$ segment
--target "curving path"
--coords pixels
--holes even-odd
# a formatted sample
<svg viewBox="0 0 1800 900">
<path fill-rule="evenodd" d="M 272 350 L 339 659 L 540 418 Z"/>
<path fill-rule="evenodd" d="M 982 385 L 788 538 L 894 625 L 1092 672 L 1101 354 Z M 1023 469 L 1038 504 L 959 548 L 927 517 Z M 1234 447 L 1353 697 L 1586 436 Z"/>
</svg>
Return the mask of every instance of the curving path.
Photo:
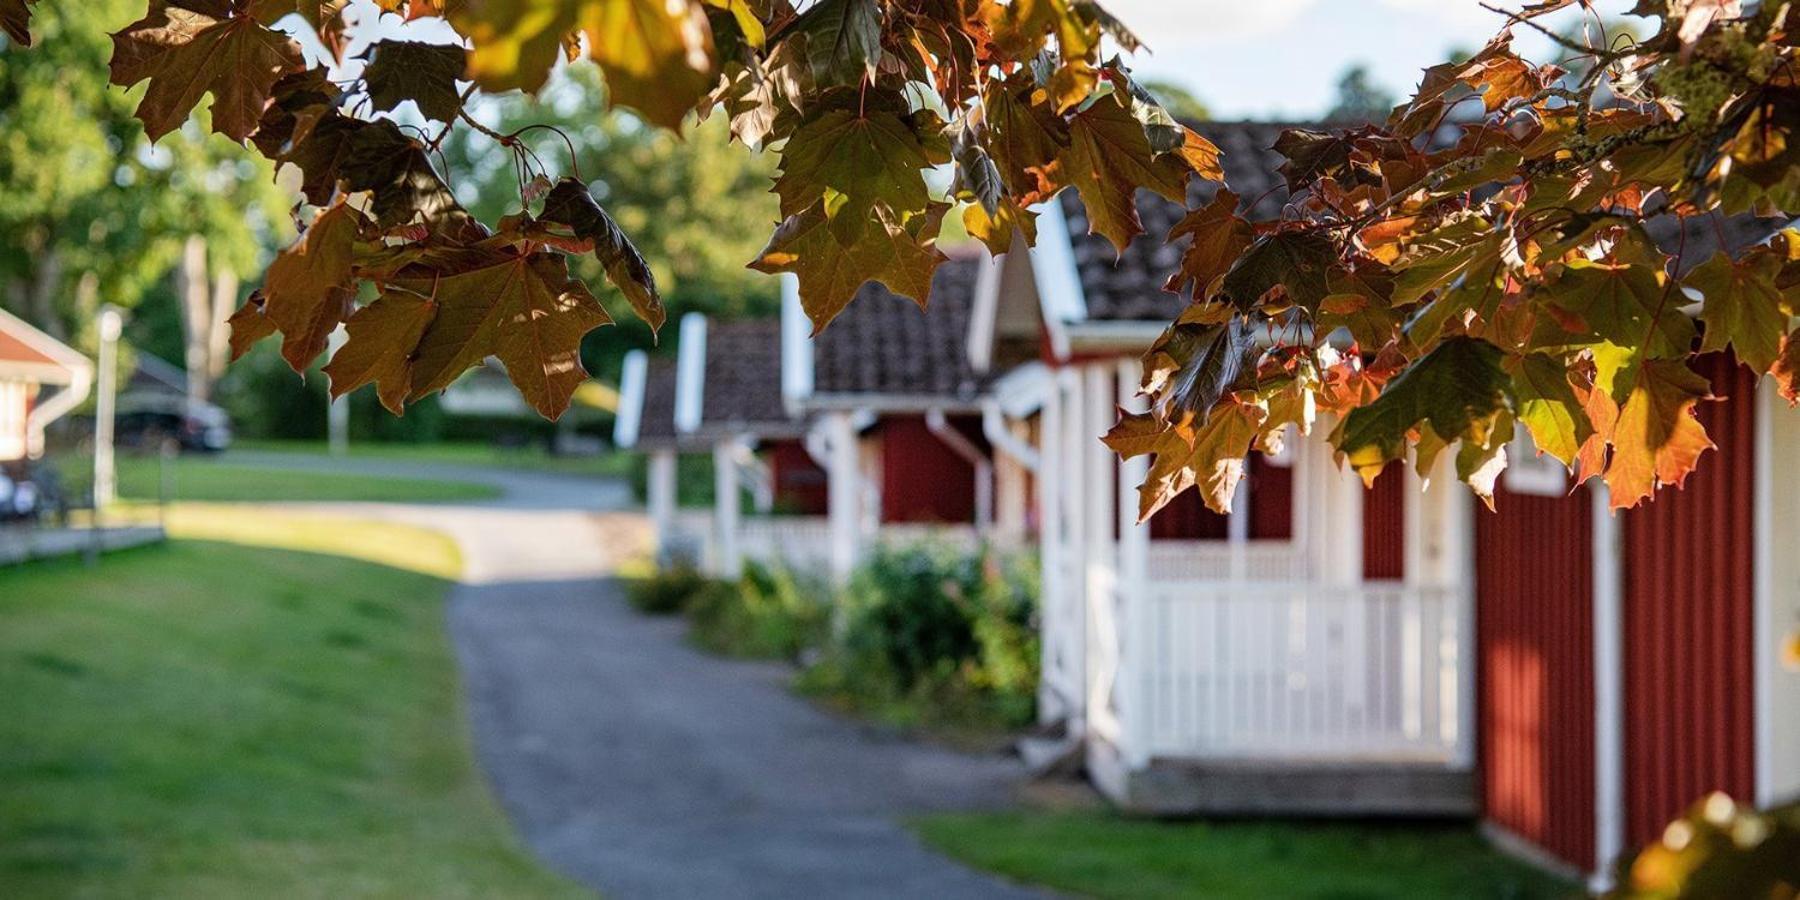
<svg viewBox="0 0 1800 900">
<path fill-rule="evenodd" d="M 1038 895 L 979 874 L 926 850 L 898 821 L 910 813 L 1005 806 L 1024 774 L 1010 758 L 971 756 L 878 736 L 791 695 L 783 666 L 722 660 L 695 652 L 682 638 L 680 622 L 642 617 L 629 608 L 609 575 L 617 563 L 646 547 L 648 532 L 622 483 L 468 467 L 238 454 L 243 461 L 489 481 L 506 493 L 492 504 L 444 507 L 355 504 L 354 511 L 438 527 L 460 541 L 469 570 L 451 598 L 448 623 L 463 670 L 478 754 L 504 806 L 530 846 L 553 867 L 611 897 L 1025 897 Z"/>
</svg>

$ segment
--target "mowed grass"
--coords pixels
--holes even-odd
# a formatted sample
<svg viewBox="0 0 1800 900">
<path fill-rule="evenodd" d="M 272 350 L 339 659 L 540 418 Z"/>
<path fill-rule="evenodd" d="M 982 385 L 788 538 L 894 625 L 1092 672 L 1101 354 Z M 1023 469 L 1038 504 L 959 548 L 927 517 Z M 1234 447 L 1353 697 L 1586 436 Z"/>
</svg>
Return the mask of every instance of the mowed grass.
<svg viewBox="0 0 1800 900">
<path fill-rule="evenodd" d="M 1448 825 L 1266 822 L 1168 822 L 1128 819 L 1102 811 L 938 815 L 917 820 L 913 825 L 929 846 L 969 864 L 1016 880 L 1079 895 L 1107 898 L 1333 898 L 1541 898 L 1580 896 L 1578 889 L 1505 857 L 1490 848 L 1472 828 Z"/>
<path fill-rule="evenodd" d="M 466 502 L 498 497 L 500 490 L 493 485 L 464 481 L 370 475 L 342 472 L 301 471 L 228 462 L 204 456 L 186 455 L 168 459 L 170 500 L 218 502 L 343 501 L 391 502 Z M 120 496 L 124 499 L 151 501 L 163 496 L 164 463 L 156 457 L 120 456 L 117 464 Z"/>
<path fill-rule="evenodd" d="M 379 442 L 352 442 L 348 448 L 351 458 L 392 459 L 448 464 L 489 466 L 514 470 L 590 476 L 626 477 L 633 471 L 634 455 L 626 452 L 613 452 L 590 456 L 553 456 L 538 444 L 515 448 L 502 448 L 489 443 L 454 441 L 429 443 Z M 236 441 L 234 451 L 327 455 L 327 445 L 317 441 L 250 439 Z"/>
<path fill-rule="evenodd" d="M 473 762 L 442 612 L 448 576 L 459 568 L 453 544 L 427 530 L 289 515 L 273 509 L 176 508 L 171 543 L 106 556 L 92 569 L 62 560 L 0 571 L 0 820 L 0 897 L 562 897 L 583 892 L 539 867 L 518 845 Z M 203 534 L 230 535 L 234 543 L 198 539 Z M 380 556 L 387 565 L 349 557 Z"/>
</svg>

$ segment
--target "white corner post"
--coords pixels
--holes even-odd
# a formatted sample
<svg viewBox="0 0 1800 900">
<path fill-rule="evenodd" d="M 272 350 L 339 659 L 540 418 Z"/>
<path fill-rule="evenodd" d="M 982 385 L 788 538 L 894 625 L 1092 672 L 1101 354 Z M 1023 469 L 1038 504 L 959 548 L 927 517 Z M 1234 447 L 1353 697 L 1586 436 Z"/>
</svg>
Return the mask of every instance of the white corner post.
<svg viewBox="0 0 1800 900">
<path fill-rule="evenodd" d="M 1062 618 L 1066 631 L 1062 637 L 1060 666 L 1069 695 L 1069 733 L 1086 739 L 1090 720 L 1087 704 L 1089 679 L 1088 656 L 1088 582 L 1089 496 L 1083 485 L 1087 476 L 1086 407 L 1080 369 L 1071 367 L 1060 370 L 1058 390 L 1061 396 L 1063 477 L 1057 479 L 1063 492 L 1063 517 L 1065 524 L 1063 595 L 1064 613 Z"/>
<path fill-rule="evenodd" d="M 830 532 L 830 573 L 833 583 L 841 587 L 848 582 L 857 562 L 860 524 L 859 495 L 861 488 L 861 479 L 856 431 L 849 411 L 835 411 L 828 414 L 826 421 L 827 451 L 829 455 L 828 478 L 828 512 Z"/>
<path fill-rule="evenodd" d="M 713 460 L 715 487 L 715 546 L 714 563 L 716 576 L 727 579 L 735 579 L 742 574 L 742 560 L 739 542 L 742 497 L 739 473 L 739 442 L 735 437 L 716 441 L 713 450 Z"/>
<path fill-rule="evenodd" d="M 1063 457 L 1063 395 L 1059 381 L 1053 381 L 1040 413 L 1039 429 L 1040 459 L 1035 486 L 1039 514 L 1040 568 L 1040 619 L 1043 632 L 1040 643 L 1040 681 L 1038 697 L 1040 723 L 1049 724 L 1070 717 L 1074 705 L 1060 683 L 1063 637 L 1067 632 L 1066 615 L 1068 608 L 1064 558 L 1067 551 L 1066 534 L 1063 525 L 1062 500 L 1065 479 Z"/>
<path fill-rule="evenodd" d="M 1128 769 L 1142 769 L 1149 764 L 1150 718 L 1146 700 L 1146 682 L 1143 676 L 1149 652 L 1147 561 L 1149 538 L 1148 522 L 1138 522 L 1135 492 L 1148 475 L 1149 456 L 1141 455 L 1118 463 L 1117 501 L 1119 545 L 1118 557 L 1117 606 L 1119 619 L 1116 698 L 1121 718 L 1120 751 Z M 1140 359 L 1128 356 L 1117 364 L 1117 404 L 1131 412 L 1144 412 L 1148 404 L 1137 393 L 1142 374 Z"/>
<path fill-rule="evenodd" d="M 655 533 L 659 555 L 668 553 L 673 533 L 677 494 L 677 458 L 674 449 L 660 446 L 649 454 L 646 491 L 647 511 Z"/>
<path fill-rule="evenodd" d="M 1779 397 L 1772 379 L 1764 378 L 1759 385 L 1756 419 L 1755 568 L 1754 656 L 1756 669 L 1755 722 L 1757 806 L 1766 807 L 1800 798 L 1800 675 L 1782 662 L 1782 645 L 1800 626 L 1800 533 L 1792 524 L 1800 521 L 1800 496 L 1791 463 L 1800 457 L 1800 415 Z"/>
<path fill-rule="evenodd" d="M 117 386 L 117 346 L 123 330 L 123 313 L 109 303 L 100 310 L 98 323 L 99 339 L 95 433 L 93 501 L 97 518 L 117 500 L 117 489 L 114 448 Z"/>
<path fill-rule="evenodd" d="M 1602 480 L 1590 481 L 1592 547 L 1595 756 L 1595 859 L 1589 887 L 1600 892 L 1611 888 L 1610 870 L 1613 860 L 1625 850 L 1623 655 L 1623 586 L 1621 562 L 1622 543 L 1618 520 L 1610 508 L 1610 493 Z"/>
<path fill-rule="evenodd" d="M 1117 656 L 1119 639 L 1116 597 L 1116 543 L 1113 536 L 1117 521 L 1114 494 L 1117 479 L 1112 451 L 1099 440 L 1112 421 L 1116 399 L 1110 366 L 1094 363 L 1085 367 L 1080 387 L 1084 408 L 1084 431 L 1078 436 L 1086 463 L 1081 484 L 1087 495 L 1085 507 L 1088 638 L 1086 655 L 1089 689 L 1087 704 L 1089 727 L 1105 730 L 1103 736 L 1117 744 L 1121 738 L 1111 698 L 1117 675 Z"/>
</svg>

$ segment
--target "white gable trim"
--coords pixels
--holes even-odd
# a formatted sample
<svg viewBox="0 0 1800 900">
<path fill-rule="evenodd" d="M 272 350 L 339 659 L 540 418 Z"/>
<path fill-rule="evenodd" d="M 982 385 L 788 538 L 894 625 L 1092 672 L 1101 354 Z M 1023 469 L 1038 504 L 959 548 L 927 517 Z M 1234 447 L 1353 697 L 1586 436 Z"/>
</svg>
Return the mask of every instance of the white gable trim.
<svg viewBox="0 0 1800 900">
<path fill-rule="evenodd" d="M 631 351 L 624 357 L 619 390 L 620 394 L 619 409 L 615 418 L 613 439 L 616 447 L 630 448 L 636 445 L 640 430 L 647 384 L 647 354 L 641 349 Z"/>
<path fill-rule="evenodd" d="M 780 275 L 781 294 L 782 396 L 791 413 L 813 393 L 815 362 L 810 322 L 801 302 L 797 277 L 791 274 Z"/>
<path fill-rule="evenodd" d="M 677 373 L 674 418 L 677 431 L 681 433 L 691 433 L 700 427 L 703 412 L 706 350 L 707 318 L 699 313 L 687 313 L 681 320 L 677 364 Z"/>
<path fill-rule="evenodd" d="M 88 358 L 11 313 L 0 309 L 0 329 L 54 361 L 55 365 L 36 363 L 0 363 L 10 371 L 43 383 L 61 385 L 92 381 L 94 365 Z"/>
<path fill-rule="evenodd" d="M 996 331 L 1001 279 L 1001 261 L 983 252 L 980 260 L 969 325 L 966 354 L 973 371 L 984 375 L 991 370 Z"/>
<path fill-rule="evenodd" d="M 1032 207 L 1038 218 L 1038 239 L 1029 252 L 1029 258 L 1053 353 L 1060 360 L 1066 360 L 1071 353 L 1065 323 L 1086 321 L 1087 307 L 1075 260 L 1068 221 L 1055 197 Z"/>
</svg>

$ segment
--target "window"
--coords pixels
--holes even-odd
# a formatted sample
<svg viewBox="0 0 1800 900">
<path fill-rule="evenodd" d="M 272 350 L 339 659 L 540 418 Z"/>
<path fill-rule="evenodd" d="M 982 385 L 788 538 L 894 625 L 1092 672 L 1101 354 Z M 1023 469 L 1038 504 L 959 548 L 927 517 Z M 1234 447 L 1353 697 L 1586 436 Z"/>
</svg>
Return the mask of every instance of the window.
<svg viewBox="0 0 1800 900">
<path fill-rule="evenodd" d="M 1539 453 L 1527 429 L 1521 424 L 1515 424 L 1515 436 L 1508 449 L 1509 457 L 1503 480 L 1507 489 L 1515 493 L 1549 497 L 1562 496 L 1568 493 L 1568 471 L 1560 461 L 1551 456 Z"/>
</svg>

